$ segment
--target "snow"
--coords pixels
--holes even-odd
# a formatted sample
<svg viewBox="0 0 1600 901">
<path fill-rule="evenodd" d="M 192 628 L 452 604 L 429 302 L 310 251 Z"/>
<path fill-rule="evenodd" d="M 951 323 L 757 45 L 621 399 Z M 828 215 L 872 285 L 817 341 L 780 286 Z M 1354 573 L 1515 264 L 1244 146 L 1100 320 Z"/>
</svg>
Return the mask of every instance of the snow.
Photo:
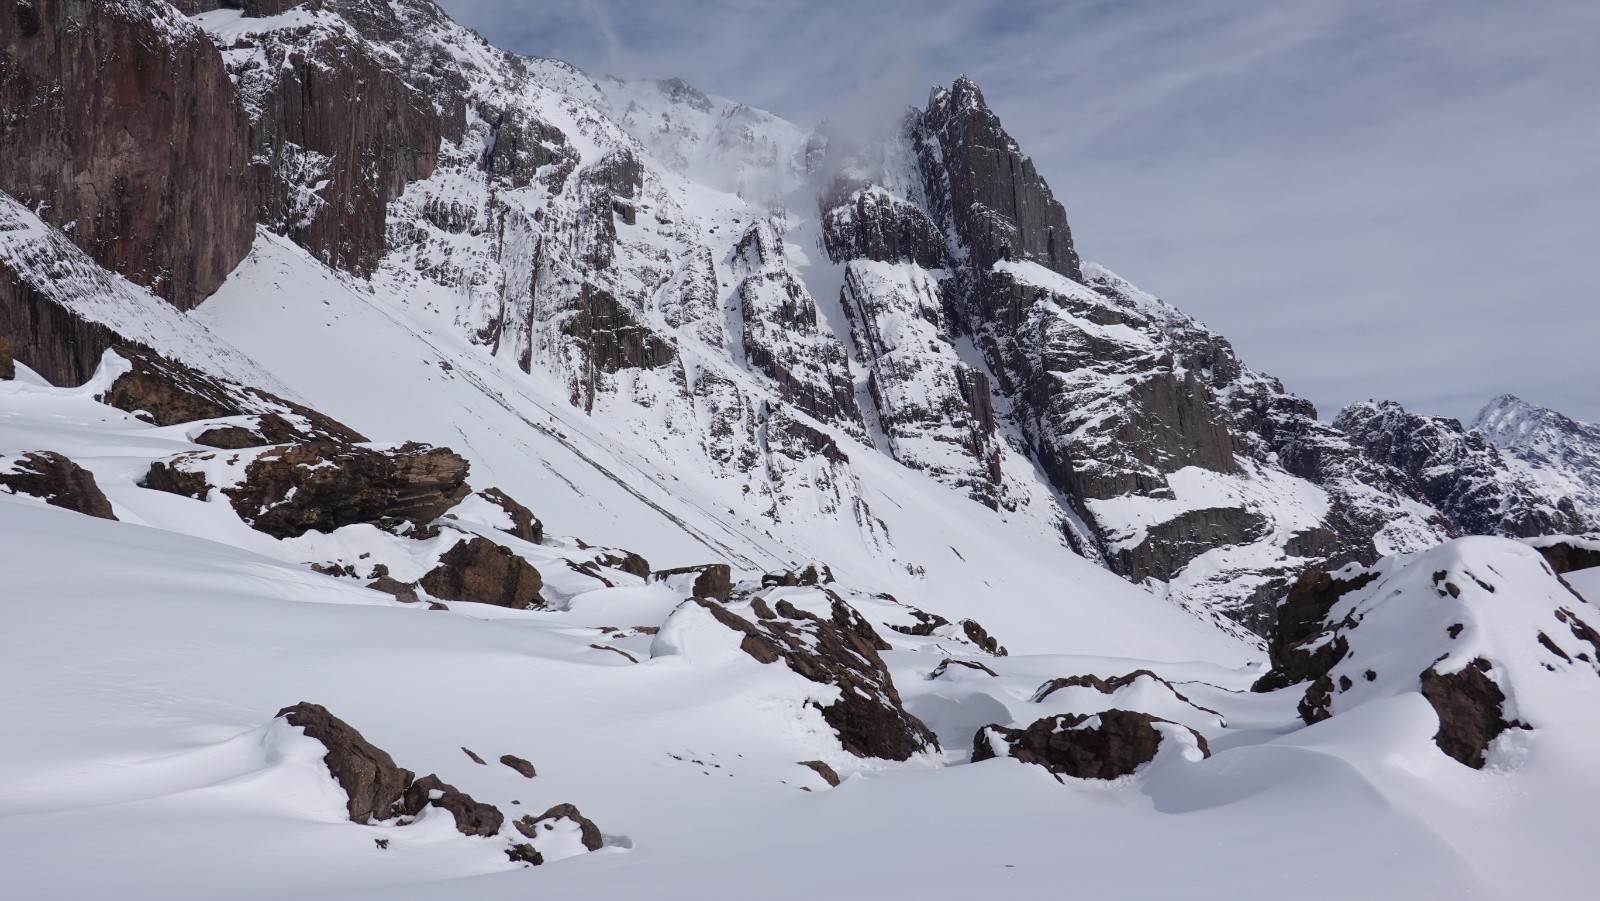
<svg viewBox="0 0 1600 901">
<path fill-rule="evenodd" d="M 758 890 L 766 897 L 941 897 L 1048 890 L 1069 871 L 1078 890 L 1129 898 L 1168 897 L 1175 881 L 1195 898 L 1291 894 L 1297 897 L 1582 897 L 1593 783 L 1576 731 L 1541 733 L 1522 759 L 1476 774 L 1432 750 L 1426 706 L 1413 695 L 1365 705 L 1308 729 L 1277 696 L 1239 693 L 1251 676 L 1201 664 L 1155 667 L 1197 704 L 1225 711 L 1230 728 L 1203 714 L 1189 719 L 1214 745 L 1209 761 L 1177 745 L 1140 773 L 1111 784 L 1058 783 L 1042 770 L 1005 759 L 960 766 L 967 751 L 951 740 L 945 763 L 875 764 L 842 756 L 819 722 L 793 712 L 806 683 L 746 658 L 702 617 L 673 613 L 655 644 L 675 648 L 637 665 L 587 649 L 593 634 L 548 614 L 489 619 L 417 610 L 281 563 L 205 540 L 0 500 L 0 561 L 8 575 L 0 677 L 31 689 L 0 696 L 0 713 L 17 725 L 0 752 L 0 847 L 15 896 L 160 898 L 507 897 L 728 896 Z M 270 719 L 279 707 L 303 699 L 324 703 L 411 769 L 432 772 L 513 814 L 572 801 L 609 834 L 608 848 L 529 870 L 511 868 L 495 841 L 460 837 L 437 811 L 410 827 L 352 825 L 312 743 Z M 1090 671 L 1114 674 L 1135 661 L 1048 655 L 982 659 L 999 677 L 921 678 L 944 652 L 890 651 L 891 668 L 913 711 L 946 710 L 940 723 L 953 739 L 969 725 L 1096 709 L 1056 693 L 1045 705 L 1026 700 L 1044 677 Z M 1171 693 L 1145 678 L 1116 695 L 1117 704 L 1177 712 Z M 538 779 L 467 760 L 462 745 L 490 760 L 510 752 L 537 762 Z M 796 761 L 821 758 L 850 776 L 831 791 Z"/>
</svg>

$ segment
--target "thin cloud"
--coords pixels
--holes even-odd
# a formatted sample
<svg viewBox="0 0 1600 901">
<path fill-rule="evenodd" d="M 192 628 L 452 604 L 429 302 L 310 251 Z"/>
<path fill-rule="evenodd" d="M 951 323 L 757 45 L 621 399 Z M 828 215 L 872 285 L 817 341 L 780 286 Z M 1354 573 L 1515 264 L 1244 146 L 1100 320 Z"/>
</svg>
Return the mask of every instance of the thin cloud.
<svg viewBox="0 0 1600 901">
<path fill-rule="evenodd" d="M 1600 240 L 1600 4 L 1579 0 L 1511 4 L 1490 0 L 1345 0 L 1196 0 L 1179 4 L 1132 0 L 775 3 L 749 0 L 696 3 L 606 0 L 611 30 L 562 5 L 500 0 L 444 0 L 445 7 L 502 45 L 628 76 L 681 76 L 701 87 L 812 125 L 826 115 L 855 120 L 924 101 L 929 86 L 969 72 L 1066 204 L 1081 250 L 1228 334 L 1249 364 L 1279 376 L 1329 414 L 1351 400 L 1389 396 L 1421 411 L 1469 417 L 1486 398 L 1506 390 L 1599 421 L 1600 272 L 1588 262 Z"/>
</svg>

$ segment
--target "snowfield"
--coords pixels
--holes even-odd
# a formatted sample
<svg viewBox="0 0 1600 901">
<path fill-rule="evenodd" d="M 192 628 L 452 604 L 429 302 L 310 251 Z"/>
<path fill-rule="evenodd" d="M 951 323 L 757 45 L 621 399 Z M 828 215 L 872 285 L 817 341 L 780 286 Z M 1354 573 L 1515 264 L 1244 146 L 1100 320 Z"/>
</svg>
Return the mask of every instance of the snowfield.
<svg viewBox="0 0 1600 901">
<path fill-rule="evenodd" d="M 11 2 L 33 56 L 0 49 L 0 87 L 28 92 L 27 116 L 116 107 L 89 80 L 63 88 L 46 47 L 117 36 L 156 100 L 205 69 L 219 96 L 184 123 L 230 116 L 260 207 L 198 218 L 235 237 L 226 282 L 178 308 L 149 291 L 115 244 L 163 232 L 176 139 L 120 148 L 110 162 L 10 144 L 28 184 L 0 189 L 0 901 L 283 899 L 878 899 L 1591 898 L 1600 788 L 1600 536 L 1600 429 L 1504 396 L 1472 428 L 1385 404 L 1354 405 L 1331 424 L 1195 319 L 1076 254 L 1063 207 L 965 75 L 871 136 L 797 125 L 677 81 L 623 81 L 496 49 L 427 0 L 333 0 L 309 5 L 155 0 L 23 5 Z M 116 187 L 93 221 L 143 233 L 87 239 L 31 182 L 67 197 Z M 132 133 L 111 112 L 92 149 Z"/>
<path fill-rule="evenodd" d="M 1600 679 L 1581 663 L 1550 671 L 1519 616 L 1547 617 L 1555 602 L 1600 617 L 1559 585 L 1524 544 L 1473 538 L 1388 565 L 1389 576 L 1348 601 L 1369 611 L 1395 675 L 1311 727 L 1295 713 L 1303 685 L 1264 694 L 1247 690 L 1263 670 L 1251 652 L 1112 578 L 1052 596 L 996 591 L 985 599 L 984 619 L 1007 609 L 1052 627 L 996 632 L 1013 654 L 998 658 L 960 641 L 903 635 L 884 627 L 900 613 L 864 594 L 846 593 L 893 646 L 883 654 L 907 709 L 928 724 L 943 746 L 900 763 L 850 756 L 808 702 L 830 693 L 779 665 L 759 663 L 668 583 L 620 585 L 569 596 L 563 609 L 516 611 L 462 602 L 438 612 L 303 569 L 304 540 L 279 541 L 246 528 L 222 506 L 136 487 L 146 462 L 195 445 L 93 401 L 84 390 L 45 387 L 27 375 L 0 386 L 0 453 L 57 447 L 94 472 L 123 522 L 95 519 L 22 496 L 0 495 L 0 569 L 4 574 L 0 714 L 9 725 L 0 753 L 0 842 L 9 898 L 619 897 L 952 897 L 1073 888 L 1115 898 L 1200 897 L 1583 897 L 1599 779 L 1587 758 L 1600 731 Z M 552 842 L 544 867 L 514 866 L 502 837 L 463 837 L 437 808 L 408 825 L 350 823 L 317 744 L 273 715 L 300 700 L 323 704 L 410 770 L 432 773 L 512 815 L 573 802 L 604 831 L 601 851 L 561 859 L 582 846 Z M 1426 668 L 1433 652 L 1408 638 L 1416 616 L 1383 614 L 1428 600 L 1448 619 L 1455 600 L 1432 590 L 1427 572 L 1467 568 L 1498 588 L 1469 587 L 1473 648 L 1512 668 L 1518 713 L 1534 725 L 1496 740 L 1481 771 L 1457 764 L 1431 742 L 1436 716 L 1405 673 Z M 1209 760 L 1173 744 L 1135 773 L 1110 782 L 1062 777 L 1014 759 L 967 763 L 977 729 L 1113 708 L 1145 711 L 1194 729 L 1210 742 Z M 1151 670 L 1110 693 L 1070 686 L 1033 701 L 1044 683 L 1069 675 L 1116 676 Z M 401 540 L 358 525 L 315 540 L 365 547 Z M 536 763 L 532 780 L 494 761 L 505 753 Z M 582 552 L 554 537 L 539 548 L 546 561 Z M 800 761 L 822 761 L 843 776 L 835 788 Z M 756 590 L 805 605 L 811 588 Z M 551 505 L 551 522 L 581 525 L 580 513 Z M 394 370 L 440 371 L 396 352 Z M 900 599 L 957 612 L 935 593 Z M 328 316 L 374 316 L 352 301 Z M 1492 613 L 1514 603 L 1528 614 Z"/>
</svg>

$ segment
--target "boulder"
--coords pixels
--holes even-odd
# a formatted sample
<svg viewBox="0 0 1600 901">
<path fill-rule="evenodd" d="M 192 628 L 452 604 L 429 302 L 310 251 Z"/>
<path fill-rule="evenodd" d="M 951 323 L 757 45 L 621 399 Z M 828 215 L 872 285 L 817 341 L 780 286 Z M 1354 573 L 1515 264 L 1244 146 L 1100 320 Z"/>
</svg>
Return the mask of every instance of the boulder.
<svg viewBox="0 0 1600 901">
<path fill-rule="evenodd" d="M 511 528 L 503 530 L 517 538 L 535 544 L 543 543 L 544 537 L 544 528 L 542 522 L 536 518 L 530 510 L 497 487 L 492 487 L 478 492 L 478 495 L 501 509 L 509 518 L 512 524 Z"/>
<path fill-rule="evenodd" d="M 835 770 L 823 761 L 818 760 L 800 761 L 799 765 L 806 767 L 814 772 L 820 777 L 831 787 L 837 787 L 841 781 Z"/>
<path fill-rule="evenodd" d="M 0 457 L 0 488 L 10 493 L 25 494 L 40 498 L 50 505 L 105 519 L 117 519 L 108 500 L 95 481 L 93 474 L 61 454 L 48 451 L 26 453 L 12 458 Z"/>
<path fill-rule="evenodd" d="M 414 781 L 404 792 L 403 803 L 405 813 L 414 816 L 430 805 L 447 811 L 452 814 L 458 831 L 467 836 L 490 836 L 498 833 L 504 823 L 504 815 L 493 805 L 476 801 L 470 796 L 430 774 Z"/>
<path fill-rule="evenodd" d="M 414 586 L 400 581 L 388 575 L 382 575 L 367 584 L 367 588 L 394 596 L 396 600 L 406 603 L 416 603 L 419 599 Z"/>
<path fill-rule="evenodd" d="M 367 742 L 358 731 L 318 704 L 303 702 L 278 711 L 278 716 L 328 748 L 323 761 L 348 798 L 347 808 L 350 821 L 363 824 L 389 819 L 407 812 L 407 804 L 403 803 L 413 779 L 411 772 L 396 765 L 390 754 Z"/>
<path fill-rule="evenodd" d="M 499 762 L 511 768 L 526 778 L 535 778 L 537 774 L 534 766 L 530 761 L 507 753 L 499 758 Z"/>
<path fill-rule="evenodd" d="M 517 609 L 527 609 L 543 605 L 540 596 L 544 581 L 537 568 L 512 551 L 481 536 L 473 536 L 457 544 L 441 556 L 439 564 L 417 583 L 433 597 L 448 601 L 467 601 Z"/>
<path fill-rule="evenodd" d="M 972 761 L 977 762 L 1006 754 L 1023 762 L 1037 764 L 1058 775 L 1108 780 L 1130 775 L 1155 758 L 1165 737 L 1156 724 L 1160 723 L 1190 733 L 1203 756 L 1210 757 L 1209 747 L 1203 736 L 1184 726 L 1141 712 L 1113 709 L 1093 715 L 1064 714 L 1040 719 L 1023 730 L 993 725 L 984 727 L 975 735 Z"/>
<path fill-rule="evenodd" d="M 197 461 L 196 455 L 185 455 L 171 460 L 153 462 L 145 477 L 137 484 L 141 487 L 205 501 L 209 499 L 211 486 L 205 472 L 190 468 L 185 464 Z"/>
<path fill-rule="evenodd" d="M 556 805 L 538 816 L 527 815 L 514 822 L 515 828 L 527 838 L 534 839 L 540 837 L 541 832 L 554 830 L 563 819 L 578 828 L 582 846 L 588 851 L 598 851 L 603 845 L 603 835 L 595 823 L 586 817 L 572 804 L 564 803 Z"/>
<path fill-rule="evenodd" d="M 730 600 L 732 591 L 731 567 L 727 564 L 716 563 L 682 567 L 657 571 L 652 576 L 652 581 L 667 581 L 682 576 L 693 576 L 690 588 L 692 597 L 716 600 L 726 603 Z"/>
<path fill-rule="evenodd" d="M 1420 675 L 1421 693 L 1437 714 L 1439 726 L 1433 740 L 1445 754 L 1472 768 L 1483 768 L 1485 761 L 1485 753 L 1490 743 L 1509 727 L 1527 728 L 1523 724 L 1506 720 L 1504 714 L 1505 694 L 1491 677 L 1492 667 L 1489 661 L 1479 657 L 1458 672 L 1443 674 L 1431 668 Z"/>
<path fill-rule="evenodd" d="M 262 453 L 246 466 L 244 477 L 237 485 L 223 489 L 239 516 L 254 528 L 278 538 L 296 537 L 310 531 L 330 532 L 346 525 L 366 522 L 400 533 L 427 534 L 433 521 L 468 494 L 468 461 L 448 449 L 413 443 L 387 449 L 320 441 L 283 446 Z"/>
</svg>

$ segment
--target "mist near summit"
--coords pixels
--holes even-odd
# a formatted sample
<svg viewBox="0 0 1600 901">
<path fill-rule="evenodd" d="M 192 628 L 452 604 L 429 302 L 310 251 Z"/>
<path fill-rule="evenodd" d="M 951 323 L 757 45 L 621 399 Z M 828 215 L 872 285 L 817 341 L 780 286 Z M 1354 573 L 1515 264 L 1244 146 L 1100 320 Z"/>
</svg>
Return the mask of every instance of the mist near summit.
<svg viewBox="0 0 1600 901">
<path fill-rule="evenodd" d="M 700 89 L 765 109 L 803 125 L 882 122 L 962 72 L 971 76 L 1065 204 L 1084 257 L 1104 263 L 1229 335 L 1244 358 L 1316 402 L 1324 417 L 1355 400 L 1392 397 L 1419 411 L 1470 419 L 1489 398 L 1506 391 L 1588 421 L 1600 420 L 1600 364 L 1592 348 L 1600 329 L 1600 273 L 1587 262 L 1600 240 L 1600 165 L 1600 8 L 1591 3 L 1386 2 L 1070 2 L 698 3 L 595 0 L 560 6 L 514 0 L 442 0 L 449 13 L 511 50 L 566 60 L 596 76 L 683 78 Z"/>
</svg>

